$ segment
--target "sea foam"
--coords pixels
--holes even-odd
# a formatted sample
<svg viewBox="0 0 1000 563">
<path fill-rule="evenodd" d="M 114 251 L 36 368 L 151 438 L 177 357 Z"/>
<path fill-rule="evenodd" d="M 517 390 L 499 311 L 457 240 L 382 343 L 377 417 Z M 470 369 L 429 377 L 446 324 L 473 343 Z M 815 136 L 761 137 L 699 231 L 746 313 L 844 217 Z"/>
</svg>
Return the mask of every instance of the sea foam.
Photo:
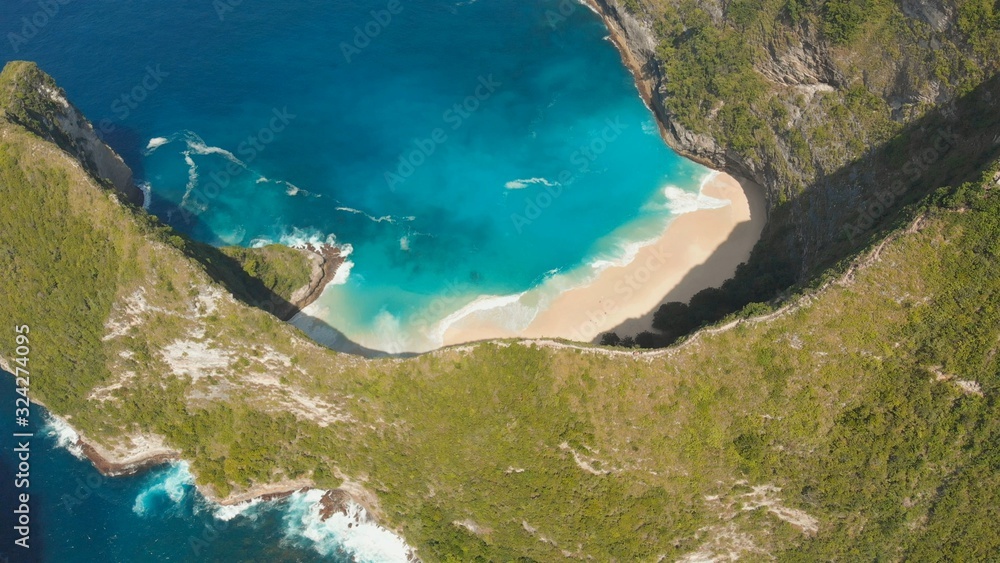
<svg viewBox="0 0 1000 563">
<path fill-rule="evenodd" d="M 248 501 L 232 505 L 227 505 L 215 504 L 212 513 L 216 519 L 227 522 L 239 516 L 245 516 L 253 519 L 256 515 L 253 509 L 261 505 L 261 501 L 258 497 Z"/>
<path fill-rule="evenodd" d="M 559 182 L 553 182 L 545 178 L 529 178 L 527 179 L 517 179 L 505 183 L 505 188 L 509 190 L 515 190 L 524 189 L 532 185 L 542 185 L 548 187 L 554 187 L 559 185 Z"/>
<path fill-rule="evenodd" d="M 170 139 L 162 137 L 157 137 L 150 139 L 145 150 L 144 154 L 148 155 L 155 151 L 158 148 L 170 142 Z"/>
<path fill-rule="evenodd" d="M 155 510 L 158 504 L 166 500 L 175 506 L 181 504 L 189 489 L 194 488 L 194 478 L 190 471 L 189 464 L 185 461 L 173 463 L 164 471 L 155 472 L 149 480 L 149 484 L 137 496 L 133 505 L 133 513 L 142 516 L 148 515 L 151 510 Z"/>
<path fill-rule="evenodd" d="M 716 209 L 725 207 L 731 205 L 732 201 L 728 200 L 715 198 L 699 193 L 692 193 L 673 186 L 669 186 L 663 189 L 663 195 L 667 198 L 666 208 L 672 213 L 676 215 L 684 214 L 706 209 Z"/>
<path fill-rule="evenodd" d="M 290 229 L 284 229 L 281 234 L 276 237 L 258 237 L 252 240 L 250 247 L 261 247 L 273 244 L 279 244 L 294 248 L 304 248 L 308 246 L 336 245 L 336 238 L 334 234 L 323 233 L 317 229 L 305 229 L 294 227 Z M 344 245 L 345 248 L 350 248 L 350 245 Z"/>
<path fill-rule="evenodd" d="M 632 263 L 642 249 L 656 243 L 659 239 L 659 237 L 638 241 L 628 241 L 623 243 L 617 247 L 617 251 L 615 256 L 608 258 L 600 258 L 590 262 L 590 267 L 598 273 L 612 267 L 625 267 Z"/>
<path fill-rule="evenodd" d="M 644 133 L 648 135 L 652 135 L 654 136 L 659 135 L 659 128 L 654 120 L 650 119 L 642 122 L 641 126 Z"/>
<path fill-rule="evenodd" d="M 151 202 L 152 187 L 149 182 L 138 182 L 137 186 L 143 194 L 143 209 L 149 210 Z"/>
<path fill-rule="evenodd" d="M 353 502 L 348 503 L 346 513 L 336 512 L 326 520 L 322 519 L 320 502 L 326 491 L 315 489 L 304 492 L 297 492 L 288 497 L 286 512 L 283 518 L 286 538 L 309 545 L 324 557 L 347 554 L 357 561 L 367 563 L 406 563 L 411 549 L 399 536 L 377 524 L 370 521 L 364 508 Z"/>
<path fill-rule="evenodd" d="M 249 171 L 247 164 L 238 158 L 231 152 L 223 148 L 209 145 L 196 133 L 189 131 L 185 131 L 184 134 L 186 143 L 189 150 L 199 155 L 218 155 L 222 156 L 231 162 L 238 165 Z"/>
<path fill-rule="evenodd" d="M 349 244 L 338 244 L 334 234 L 325 234 L 315 229 L 307 229 L 293 228 L 284 232 L 276 238 L 266 237 L 258 237 L 249 242 L 251 247 L 258 248 L 274 244 L 278 244 L 289 247 L 303 249 L 302 248 L 335 245 L 339 247 L 340 256 L 345 259 L 327 285 L 346 285 L 355 262 L 346 259 L 353 253 L 353 246 Z"/>
<path fill-rule="evenodd" d="M 46 423 L 43 429 L 44 433 L 48 436 L 55 439 L 57 447 L 65 449 L 75 457 L 79 459 L 85 459 L 82 449 L 79 444 L 80 437 L 76 431 L 72 428 L 68 422 L 54 415 L 49 414 L 46 418 Z"/>
<path fill-rule="evenodd" d="M 400 221 L 413 221 L 416 217 L 410 216 L 399 218 L 388 215 L 377 217 L 368 213 L 351 207 L 340 206 L 335 208 L 335 210 L 364 216 L 373 222 L 378 223 L 387 222 L 394 225 Z"/>
<path fill-rule="evenodd" d="M 189 166 L 188 181 L 181 202 L 181 207 L 185 209 L 191 209 L 189 199 L 197 186 L 199 177 L 197 164 L 192 157 L 190 151 L 184 151 L 183 154 L 185 162 Z M 196 211 L 200 212 L 205 210 L 205 206 L 201 205 Z"/>
<path fill-rule="evenodd" d="M 489 313 L 490 318 L 505 328 L 514 332 L 527 328 L 538 313 L 537 308 L 525 306 L 519 302 L 526 292 L 509 295 L 488 295 L 480 296 L 464 306 L 440 320 L 429 332 L 433 343 L 437 346 L 443 346 L 445 335 L 450 328 L 464 319 L 476 314 Z"/>
</svg>

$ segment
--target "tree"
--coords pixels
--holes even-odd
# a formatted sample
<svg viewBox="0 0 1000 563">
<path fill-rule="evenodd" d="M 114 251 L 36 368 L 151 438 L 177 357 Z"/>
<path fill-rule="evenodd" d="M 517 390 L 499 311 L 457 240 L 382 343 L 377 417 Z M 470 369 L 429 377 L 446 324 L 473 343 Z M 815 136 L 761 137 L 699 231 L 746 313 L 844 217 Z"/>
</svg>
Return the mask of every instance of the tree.
<svg viewBox="0 0 1000 563">
<path fill-rule="evenodd" d="M 604 346 L 619 346 L 621 343 L 621 338 L 614 332 L 610 332 L 608 333 L 604 333 L 601 338 L 600 344 Z"/>
<path fill-rule="evenodd" d="M 661 341 L 662 337 L 649 331 L 645 331 L 635 336 L 635 342 L 639 347 L 649 349 L 658 347 L 662 343 Z"/>
</svg>

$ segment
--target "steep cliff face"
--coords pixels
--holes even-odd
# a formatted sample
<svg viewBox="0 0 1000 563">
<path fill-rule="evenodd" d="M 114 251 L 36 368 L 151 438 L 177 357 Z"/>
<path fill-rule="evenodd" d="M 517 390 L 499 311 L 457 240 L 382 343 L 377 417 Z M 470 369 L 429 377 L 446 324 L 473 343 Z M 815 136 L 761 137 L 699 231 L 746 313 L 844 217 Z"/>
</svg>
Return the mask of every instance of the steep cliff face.
<svg viewBox="0 0 1000 563">
<path fill-rule="evenodd" d="M 844 256 L 827 250 L 846 242 L 851 245 L 908 197 L 895 197 L 868 221 L 859 221 L 882 185 L 895 182 L 903 162 L 887 150 L 904 135 L 923 135 L 921 122 L 936 116 L 944 123 L 962 124 L 955 105 L 998 71 L 998 61 L 988 53 L 1000 43 L 1000 17 L 990 3 L 977 0 L 793 0 L 681 2 L 670 0 L 588 0 L 602 14 L 630 62 L 662 124 L 666 141 L 678 152 L 719 169 L 748 177 L 766 187 L 773 220 L 764 237 L 769 252 L 799 265 L 796 275 L 801 278 Z M 992 141 L 993 127 L 967 111 L 963 117 L 984 125 L 972 134 Z"/>
<path fill-rule="evenodd" d="M 54 143 L 77 159 L 91 175 L 104 181 L 108 186 L 117 190 L 131 203 L 141 206 L 144 198 L 142 191 L 137 188 L 133 180 L 132 171 L 117 154 L 98 137 L 92 125 L 75 106 L 68 101 L 65 94 L 50 77 L 42 73 L 34 63 L 15 61 L 8 64 L 4 74 L 6 80 L 0 86 L 0 109 L 7 119 Z"/>
<path fill-rule="evenodd" d="M 601 13 L 612 34 L 612 38 L 622 53 L 626 63 L 631 69 L 644 98 L 659 119 L 663 136 L 672 148 L 691 159 L 717 169 L 737 172 L 758 179 L 735 154 L 729 159 L 726 150 L 711 135 L 698 133 L 686 128 L 669 108 L 663 86 L 667 79 L 656 53 L 659 39 L 650 22 L 622 8 L 616 0 L 586 0 Z"/>
</svg>

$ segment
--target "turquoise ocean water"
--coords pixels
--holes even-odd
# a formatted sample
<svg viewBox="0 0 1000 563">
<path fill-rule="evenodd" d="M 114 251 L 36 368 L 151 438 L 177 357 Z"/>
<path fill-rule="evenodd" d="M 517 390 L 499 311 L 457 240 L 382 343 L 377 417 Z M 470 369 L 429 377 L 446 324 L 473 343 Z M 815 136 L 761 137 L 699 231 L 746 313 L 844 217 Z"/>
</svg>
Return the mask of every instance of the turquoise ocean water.
<svg viewBox="0 0 1000 563">
<path fill-rule="evenodd" d="M 322 321 L 369 347 L 393 351 L 422 350 L 439 345 L 444 330 L 470 310 L 491 308 L 533 287 L 556 284 L 547 295 L 588 280 L 604 265 L 627 258 L 638 243 L 659 235 L 675 210 L 687 207 L 707 170 L 677 156 L 660 140 L 653 120 L 597 15 L 569 0 L 304 0 L 299 2 L 210 0 L 129 0 L 67 3 L 30 36 L 22 18 L 38 18 L 38 1 L 4 2 L 2 24 L 26 40 L 4 43 L 4 57 L 35 60 L 60 83 L 129 163 L 151 194 L 149 210 L 176 227 L 209 243 L 246 245 L 334 241 L 351 246 L 350 265 L 315 307 Z M 532 304 L 495 311 L 511 329 L 523 328 L 545 304 L 545 293 Z"/>
</svg>

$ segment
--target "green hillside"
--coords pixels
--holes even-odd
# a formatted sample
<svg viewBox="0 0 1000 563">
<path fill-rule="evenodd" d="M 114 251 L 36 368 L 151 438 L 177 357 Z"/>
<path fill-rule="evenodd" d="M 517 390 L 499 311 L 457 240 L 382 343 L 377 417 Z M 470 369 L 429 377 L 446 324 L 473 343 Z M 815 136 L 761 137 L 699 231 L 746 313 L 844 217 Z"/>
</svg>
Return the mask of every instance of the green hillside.
<svg viewBox="0 0 1000 563">
<path fill-rule="evenodd" d="M 609 350 L 503 342 L 437 352 L 409 360 L 364 360 L 327 351 L 271 316 L 230 297 L 186 241 L 99 185 L 58 148 L 8 121 L 0 121 L 0 291 L 0 319 L 32 326 L 33 395 L 106 447 L 128 447 L 130 436 L 155 434 L 180 451 L 207 490 L 223 495 L 288 478 L 306 478 L 325 488 L 352 481 L 385 524 L 399 530 L 426 561 L 549 560 L 588 556 L 601 561 L 648 561 L 735 552 L 753 561 L 769 554 L 781 560 L 985 560 L 1000 549 L 997 508 L 1000 504 L 1000 414 L 997 403 L 1000 369 L 1000 168 L 992 163 L 977 182 L 941 189 L 906 210 L 897 229 L 766 317 L 736 320 L 691 337 L 682 346 L 641 356 Z M 0 346 L 0 355 L 11 358 L 12 336 Z"/>
</svg>

